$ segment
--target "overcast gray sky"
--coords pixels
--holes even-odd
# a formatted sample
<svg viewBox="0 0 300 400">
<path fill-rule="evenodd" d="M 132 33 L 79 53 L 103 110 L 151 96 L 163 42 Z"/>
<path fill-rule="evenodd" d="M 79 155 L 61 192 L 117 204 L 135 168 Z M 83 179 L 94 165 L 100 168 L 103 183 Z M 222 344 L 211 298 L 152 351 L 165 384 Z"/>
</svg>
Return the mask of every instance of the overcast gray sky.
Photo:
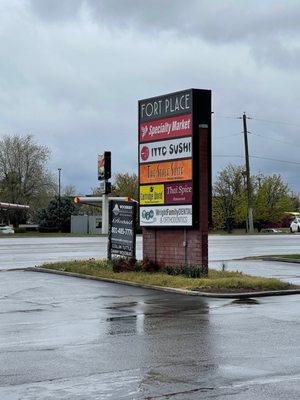
<svg viewBox="0 0 300 400">
<path fill-rule="evenodd" d="M 295 192 L 300 192 L 299 168 L 300 164 L 300 117 L 298 109 L 300 97 L 300 2 L 296 0 L 234 0 L 146 0 L 0 0 L 0 134 L 33 134 L 39 143 L 49 146 L 53 152 L 49 168 L 55 173 L 58 167 L 62 168 L 63 185 L 74 184 L 80 193 L 89 193 L 91 187 L 97 185 L 97 154 L 107 150 L 112 150 L 112 166 L 114 172 L 137 172 L 137 100 L 192 87 L 213 90 L 213 174 L 230 162 L 243 164 L 243 146 L 242 122 L 239 118 L 244 111 L 253 119 L 248 121 L 250 154 L 257 157 L 250 160 L 252 172 L 268 174 L 279 173 Z"/>
</svg>

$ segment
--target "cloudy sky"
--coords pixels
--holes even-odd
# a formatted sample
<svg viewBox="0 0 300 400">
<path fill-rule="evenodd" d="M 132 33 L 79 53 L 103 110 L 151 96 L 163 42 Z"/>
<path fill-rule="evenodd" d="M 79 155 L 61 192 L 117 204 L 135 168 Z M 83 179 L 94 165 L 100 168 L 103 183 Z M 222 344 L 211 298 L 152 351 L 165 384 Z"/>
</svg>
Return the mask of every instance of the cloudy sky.
<svg viewBox="0 0 300 400">
<path fill-rule="evenodd" d="M 300 114 L 298 109 L 300 102 L 300 2 L 291 0 L 184 0 L 0 0 L 0 134 L 33 134 L 38 142 L 51 148 L 52 154 L 49 168 L 56 173 L 58 167 L 62 168 L 63 185 L 74 184 L 80 193 L 89 193 L 91 187 L 97 185 L 97 154 L 107 150 L 112 150 L 112 166 L 114 172 L 137 172 L 137 100 L 192 87 L 213 90 L 213 175 L 228 163 L 243 164 L 243 141 L 241 117 L 244 111 L 253 119 L 248 119 L 250 160 L 252 172 L 266 174 L 279 173 L 294 191 L 300 192 L 299 168 L 300 164 Z"/>
</svg>

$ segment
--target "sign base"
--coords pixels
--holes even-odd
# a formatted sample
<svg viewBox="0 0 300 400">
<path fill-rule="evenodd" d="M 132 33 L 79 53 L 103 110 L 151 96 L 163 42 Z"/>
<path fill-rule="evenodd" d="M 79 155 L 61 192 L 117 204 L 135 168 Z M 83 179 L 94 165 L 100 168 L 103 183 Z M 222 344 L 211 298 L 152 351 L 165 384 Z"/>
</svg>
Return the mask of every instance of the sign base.
<svg viewBox="0 0 300 400">
<path fill-rule="evenodd" d="M 203 231 L 199 229 L 149 229 L 143 228 L 143 258 L 148 259 L 162 266 L 179 266 L 202 267 L 205 274 L 208 270 L 208 234 L 207 230 Z"/>
</svg>

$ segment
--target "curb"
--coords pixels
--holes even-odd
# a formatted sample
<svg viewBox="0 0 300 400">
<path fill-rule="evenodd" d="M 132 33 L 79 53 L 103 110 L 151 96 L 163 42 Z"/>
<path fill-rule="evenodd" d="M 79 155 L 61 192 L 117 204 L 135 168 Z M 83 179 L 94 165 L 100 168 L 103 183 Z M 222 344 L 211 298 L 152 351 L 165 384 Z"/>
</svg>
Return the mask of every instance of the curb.
<svg viewBox="0 0 300 400">
<path fill-rule="evenodd" d="M 182 294 L 192 296 L 198 296 L 211 298 L 232 299 L 241 299 L 257 297 L 278 296 L 300 294 L 300 289 L 279 290 L 275 291 L 246 292 L 242 293 L 221 293 L 199 292 L 189 290 L 166 287 L 156 286 L 152 285 L 148 285 L 127 281 L 120 280 L 109 278 L 103 278 L 90 275 L 85 275 L 77 273 L 69 272 L 65 271 L 48 269 L 39 267 L 30 267 L 23 270 L 26 271 L 48 273 L 67 276 L 75 277 L 79 278 L 106 282 L 130 286 L 138 287 L 155 290 L 172 293 Z"/>
</svg>

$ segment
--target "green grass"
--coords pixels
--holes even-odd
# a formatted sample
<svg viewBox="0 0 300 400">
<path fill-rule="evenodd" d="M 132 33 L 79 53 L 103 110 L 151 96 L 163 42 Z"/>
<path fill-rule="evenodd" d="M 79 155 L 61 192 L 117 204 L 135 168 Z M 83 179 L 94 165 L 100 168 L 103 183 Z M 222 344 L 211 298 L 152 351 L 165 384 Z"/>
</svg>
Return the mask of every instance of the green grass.
<svg viewBox="0 0 300 400">
<path fill-rule="evenodd" d="M 300 259 L 300 254 L 294 254 L 290 255 L 280 255 L 279 257 L 291 259 Z"/>
<path fill-rule="evenodd" d="M 252 276 L 241 273 L 241 272 L 209 270 L 208 277 L 200 278 L 189 278 L 179 275 L 175 276 L 160 272 L 156 273 L 136 272 L 123 272 L 117 273 L 113 272 L 112 267 L 107 265 L 107 260 L 101 260 L 97 261 L 93 260 L 63 262 L 47 264 L 41 266 L 48 269 L 61 270 L 82 274 L 95 276 L 104 278 L 115 279 L 149 285 L 177 288 L 196 291 L 227 292 L 255 291 L 276 290 L 283 290 L 295 288 L 295 286 L 277 279 Z"/>
<path fill-rule="evenodd" d="M 284 254 L 282 255 L 273 255 L 268 257 L 272 257 L 279 258 L 288 259 L 293 259 L 300 260 L 300 254 L 290 254 L 284 255 Z M 264 256 L 267 257 L 269 256 Z"/>
</svg>

